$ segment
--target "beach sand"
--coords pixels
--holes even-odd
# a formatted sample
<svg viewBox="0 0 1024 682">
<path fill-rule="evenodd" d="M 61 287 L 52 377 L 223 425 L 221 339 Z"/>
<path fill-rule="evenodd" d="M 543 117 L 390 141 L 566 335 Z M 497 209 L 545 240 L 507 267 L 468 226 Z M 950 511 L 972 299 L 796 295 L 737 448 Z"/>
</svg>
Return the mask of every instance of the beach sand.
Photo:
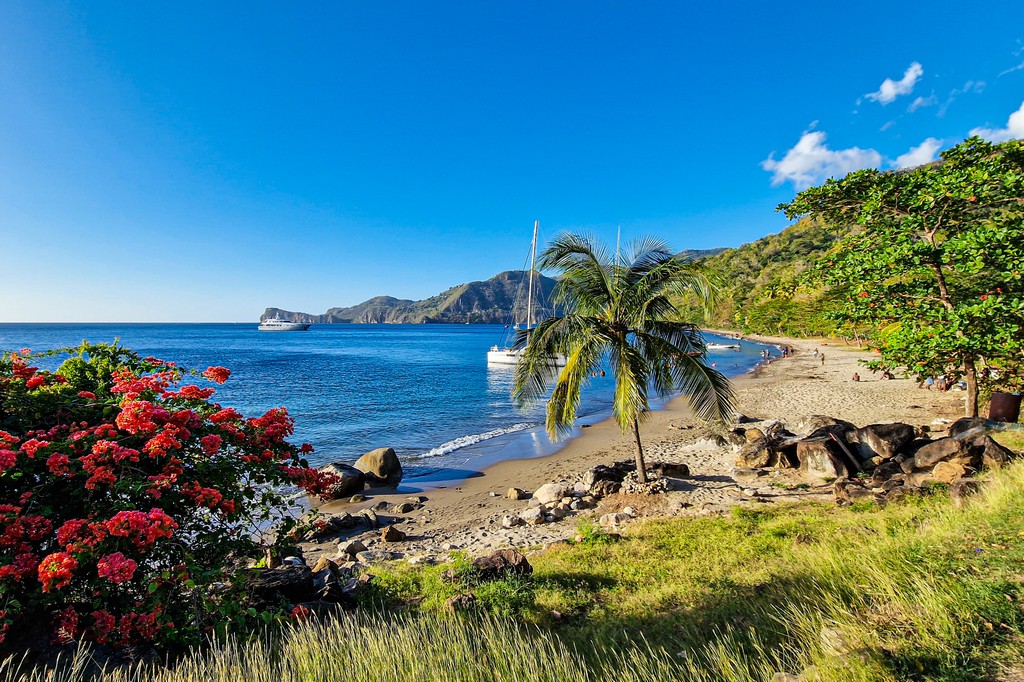
<svg viewBox="0 0 1024 682">
<path fill-rule="evenodd" d="M 571 481 L 591 467 L 634 458 L 634 444 L 630 433 L 624 436 L 612 419 L 590 426 L 556 453 L 540 458 L 503 461 L 454 486 L 426 491 L 423 507 L 407 514 L 378 511 L 410 537 L 405 542 L 379 543 L 379 532 L 359 536 L 370 548 L 428 557 L 458 549 L 473 554 L 507 546 L 528 549 L 573 536 L 581 519 L 632 506 L 639 515 L 680 515 L 722 512 L 733 504 L 778 502 L 806 498 L 831 499 L 831 486 L 793 490 L 794 472 L 777 472 L 756 481 L 756 489 L 731 477 L 737 452 L 710 441 L 708 432 L 691 416 L 685 397 L 672 400 L 665 409 L 651 412 L 640 427 L 647 461 L 685 462 L 692 476 L 675 482 L 675 491 L 664 495 L 613 495 L 604 499 L 598 509 L 575 514 L 555 523 L 504 529 L 500 521 L 505 514 L 518 515 L 529 503 L 505 498 L 506 491 L 514 486 L 531 492 L 546 482 Z M 872 355 L 856 348 L 831 341 L 752 337 L 755 341 L 792 346 L 794 353 L 733 381 L 738 412 L 757 419 L 778 419 L 794 427 L 811 415 L 825 415 L 850 421 L 858 426 L 882 422 L 903 422 L 915 425 L 930 425 L 938 419 L 954 420 L 963 414 L 964 392 L 920 389 L 914 379 L 882 380 L 859 363 Z M 372 488 L 365 503 L 333 502 L 319 507 L 325 513 L 355 512 L 368 507 L 405 501 L 410 495 Z M 336 547 L 312 544 L 303 546 L 307 556 L 333 555 Z M 858 383 L 850 380 L 855 371 L 862 378 Z"/>
</svg>

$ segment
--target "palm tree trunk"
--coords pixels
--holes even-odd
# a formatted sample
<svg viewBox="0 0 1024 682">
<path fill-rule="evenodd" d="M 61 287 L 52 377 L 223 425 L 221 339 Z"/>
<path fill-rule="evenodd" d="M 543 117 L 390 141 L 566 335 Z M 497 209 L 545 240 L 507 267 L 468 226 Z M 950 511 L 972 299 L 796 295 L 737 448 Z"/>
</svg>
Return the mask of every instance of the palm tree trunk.
<svg viewBox="0 0 1024 682">
<path fill-rule="evenodd" d="M 633 419 L 633 430 L 636 446 L 636 457 L 637 475 L 639 483 L 647 483 L 647 479 L 646 468 L 640 436 L 638 419 Z"/>
<path fill-rule="evenodd" d="M 972 354 L 965 354 L 963 362 L 963 366 L 967 388 L 967 392 L 965 408 L 965 414 L 969 417 L 978 417 L 978 401 L 979 397 L 978 382 L 978 371 Z"/>
</svg>

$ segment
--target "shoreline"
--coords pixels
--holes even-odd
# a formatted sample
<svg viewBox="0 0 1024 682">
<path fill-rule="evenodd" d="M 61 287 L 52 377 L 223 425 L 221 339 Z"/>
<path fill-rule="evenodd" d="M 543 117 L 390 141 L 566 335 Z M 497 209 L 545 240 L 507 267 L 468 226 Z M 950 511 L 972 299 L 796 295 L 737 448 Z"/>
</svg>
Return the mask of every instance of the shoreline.
<svg viewBox="0 0 1024 682">
<path fill-rule="evenodd" d="M 654 496 L 614 495 L 604 499 L 595 512 L 580 512 L 557 522 L 533 526 L 501 527 L 502 516 L 524 511 L 529 502 L 506 499 L 505 492 L 514 487 L 531 492 L 542 485 L 559 480 L 569 481 L 595 465 L 634 459 L 635 447 L 631 434 L 623 435 L 611 417 L 585 428 L 556 452 L 536 458 L 507 460 L 493 464 L 458 483 L 422 493 L 426 500 L 413 511 L 392 515 L 390 511 L 381 512 L 410 537 L 403 543 L 371 543 L 373 549 L 384 549 L 412 556 L 457 550 L 475 553 L 506 546 L 526 548 L 572 537 L 581 518 L 632 505 L 642 515 L 687 515 L 721 511 L 757 498 L 759 502 L 782 502 L 823 495 L 823 490 L 792 490 L 781 471 L 775 485 L 756 493 L 731 477 L 736 452 L 710 443 L 707 433 L 690 414 L 686 396 L 677 396 L 660 410 L 649 412 L 640 429 L 646 460 L 687 463 L 692 473 L 671 494 Z M 872 423 L 899 421 L 923 426 L 937 419 L 955 420 L 963 413 L 963 393 L 918 389 L 912 379 L 883 380 L 864 369 L 859 360 L 871 357 L 866 351 L 831 340 L 752 336 L 742 338 L 771 345 L 791 346 L 794 353 L 732 380 L 738 413 L 759 419 L 778 419 L 794 425 L 812 415 L 829 415 L 863 426 Z M 366 502 L 333 501 L 316 506 L 322 513 L 355 513 L 366 508 L 385 510 L 411 497 L 400 489 L 366 489 Z M 332 554 L 337 548 L 308 543 L 303 549 L 310 554 Z M 360 536 L 372 540 L 380 533 L 371 531 Z M 853 372 L 861 373 L 861 382 L 851 381 Z"/>
</svg>

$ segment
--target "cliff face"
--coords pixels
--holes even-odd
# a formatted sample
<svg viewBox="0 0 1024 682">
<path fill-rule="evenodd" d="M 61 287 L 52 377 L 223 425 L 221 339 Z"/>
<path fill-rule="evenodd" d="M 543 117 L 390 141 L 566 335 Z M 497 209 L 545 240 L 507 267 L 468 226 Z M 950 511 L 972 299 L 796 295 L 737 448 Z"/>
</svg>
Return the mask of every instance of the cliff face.
<svg viewBox="0 0 1024 682">
<path fill-rule="evenodd" d="M 525 319 L 526 271 L 506 271 L 486 281 L 471 282 L 454 287 L 437 295 L 421 301 L 413 301 L 384 296 L 375 297 L 357 305 L 345 308 L 332 308 L 320 315 L 269 308 L 265 310 L 262 319 L 277 317 L 286 320 L 311 323 L 506 323 L 520 287 L 523 291 L 515 319 Z M 535 317 L 541 318 L 552 313 L 551 296 L 556 280 L 538 275 L 534 280 Z"/>
</svg>

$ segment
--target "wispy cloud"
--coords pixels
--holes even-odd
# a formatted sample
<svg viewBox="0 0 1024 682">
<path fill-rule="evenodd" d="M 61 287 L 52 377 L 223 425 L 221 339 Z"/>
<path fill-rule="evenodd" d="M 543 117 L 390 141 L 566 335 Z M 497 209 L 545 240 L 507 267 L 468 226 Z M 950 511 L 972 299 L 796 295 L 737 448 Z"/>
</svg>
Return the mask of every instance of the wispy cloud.
<svg viewBox="0 0 1024 682">
<path fill-rule="evenodd" d="M 805 131 L 795 146 L 786 152 L 781 160 L 774 160 L 774 153 L 761 163 L 761 167 L 772 174 L 772 185 L 776 186 L 789 181 L 798 189 L 804 189 L 831 177 L 841 177 L 855 170 L 881 166 L 882 156 L 873 149 L 862 149 L 855 147 L 837 150 L 830 149 L 826 143 L 827 135 L 822 131 Z"/>
<path fill-rule="evenodd" d="M 881 132 L 883 132 L 895 125 L 896 121 L 892 120 L 890 120 L 881 126 L 880 131 Z"/>
<path fill-rule="evenodd" d="M 929 137 L 916 147 L 912 147 L 908 152 L 897 157 L 892 161 L 891 165 L 896 168 L 909 168 L 922 165 L 934 161 L 942 146 L 941 140 L 935 138 Z"/>
<path fill-rule="evenodd" d="M 972 129 L 969 133 L 973 136 L 976 135 L 993 142 L 1001 142 L 1014 139 L 1019 139 L 1024 138 L 1024 102 L 1022 102 L 1021 107 L 1016 111 L 1010 114 L 1005 128 L 992 128 L 980 127 Z"/>
<path fill-rule="evenodd" d="M 887 77 L 877 91 L 864 95 L 865 98 L 887 105 L 900 96 L 908 94 L 912 91 L 917 82 L 924 72 L 921 63 L 913 62 L 907 69 L 899 82 Z"/>
<path fill-rule="evenodd" d="M 936 115 L 939 117 L 943 117 L 951 104 L 960 96 L 966 94 L 979 94 L 983 92 L 986 86 L 986 81 L 980 81 L 968 80 L 962 88 L 954 88 L 949 94 L 946 99 L 940 107 Z"/>
<path fill-rule="evenodd" d="M 1012 72 L 1024 70 L 1024 62 L 1021 63 L 1013 67 L 1007 69 L 999 73 L 997 77 L 1001 77 L 1008 74 L 1012 73 Z"/>
<path fill-rule="evenodd" d="M 922 97 L 920 96 L 915 99 L 908 108 L 908 112 L 913 112 L 918 109 L 934 105 L 938 103 L 938 98 L 933 94 L 927 97 Z"/>
</svg>

